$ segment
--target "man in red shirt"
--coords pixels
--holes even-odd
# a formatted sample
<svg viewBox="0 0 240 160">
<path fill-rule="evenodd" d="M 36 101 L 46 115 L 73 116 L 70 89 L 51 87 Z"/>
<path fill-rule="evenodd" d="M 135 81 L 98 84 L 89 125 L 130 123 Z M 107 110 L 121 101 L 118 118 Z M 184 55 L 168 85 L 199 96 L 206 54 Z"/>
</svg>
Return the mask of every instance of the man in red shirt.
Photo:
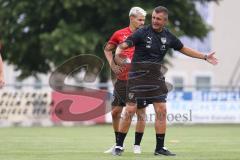
<svg viewBox="0 0 240 160">
<path fill-rule="evenodd" d="M 108 42 L 104 50 L 105 55 L 112 70 L 116 74 L 117 80 L 114 86 L 114 99 L 112 103 L 112 110 L 111 114 L 112 114 L 113 127 L 115 134 L 115 138 L 117 142 L 117 135 L 119 131 L 119 124 L 123 107 L 126 106 L 126 90 L 128 75 L 128 69 L 126 66 L 117 64 L 114 59 L 113 52 L 117 46 L 126 40 L 128 36 L 129 36 L 135 31 L 139 28 L 143 26 L 145 21 L 146 11 L 139 7 L 134 7 L 130 9 L 129 15 L 130 23 L 128 27 L 119 30 L 114 33 Z M 137 113 L 137 122 L 135 136 L 135 141 L 133 149 L 134 153 L 139 154 L 141 153 L 140 145 L 144 130 L 145 126 L 145 108 L 147 105 L 145 101 L 138 101 L 137 103 L 139 108 L 136 113 Z M 134 50 L 134 46 L 123 51 L 119 56 L 130 62 L 133 56 Z M 116 145 L 104 152 L 107 153 L 111 153 L 115 146 Z"/>
<path fill-rule="evenodd" d="M 2 46 L 0 41 L 0 88 L 2 88 L 3 87 L 5 82 L 4 79 L 3 68 L 3 64 L 1 56 L 2 50 Z"/>
</svg>

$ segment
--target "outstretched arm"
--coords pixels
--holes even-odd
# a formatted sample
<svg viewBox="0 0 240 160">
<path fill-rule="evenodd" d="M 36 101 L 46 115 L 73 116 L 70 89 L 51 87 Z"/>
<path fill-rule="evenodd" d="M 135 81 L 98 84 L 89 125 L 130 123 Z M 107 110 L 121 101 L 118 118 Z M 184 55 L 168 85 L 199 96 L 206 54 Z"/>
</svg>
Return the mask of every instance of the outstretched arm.
<svg viewBox="0 0 240 160">
<path fill-rule="evenodd" d="M 184 46 L 183 48 L 179 50 L 182 53 L 190 57 L 201 59 L 205 60 L 210 63 L 214 65 L 218 64 L 218 61 L 216 57 L 214 56 L 215 52 L 212 52 L 208 54 L 204 54 L 196 50 Z"/>
</svg>

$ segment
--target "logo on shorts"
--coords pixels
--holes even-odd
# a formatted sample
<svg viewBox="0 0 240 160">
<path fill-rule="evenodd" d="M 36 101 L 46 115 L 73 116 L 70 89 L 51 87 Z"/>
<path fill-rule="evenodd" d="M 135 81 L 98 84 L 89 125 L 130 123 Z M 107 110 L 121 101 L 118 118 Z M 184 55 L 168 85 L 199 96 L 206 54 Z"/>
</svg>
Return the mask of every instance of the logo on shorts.
<svg viewBox="0 0 240 160">
<path fill-rule="evenodd" d="M 148 104 L 147 103 L 145 99 L 143 103 L 144 106 Z"/>
<path fill-rule="evenodd" d="M 117 95 L 113 94 L 111 99 L 113 100 L 117 97 L 115 96 Z"/>
<path fill-rule="evenodd" d="M 129 99 L 133 99 L 134 95 L 134 93 L 129 93 L 128 95 Z"/>
</svg>

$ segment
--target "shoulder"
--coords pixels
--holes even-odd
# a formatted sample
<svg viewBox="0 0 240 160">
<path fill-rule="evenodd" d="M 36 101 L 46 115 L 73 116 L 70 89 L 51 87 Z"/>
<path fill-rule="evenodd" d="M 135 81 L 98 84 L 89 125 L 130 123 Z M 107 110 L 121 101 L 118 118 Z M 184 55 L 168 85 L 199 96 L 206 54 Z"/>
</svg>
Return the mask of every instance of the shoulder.
<svg viewBox="0 0 240 160">
<path fill-rule="evenodd" d="M 128 27 L 127 27 L 120 29 L 114 32 L 114 34 L 119 35 L 127 31 L 128 31 Z"/>
<path fill-rule="evenodd" d="M 163 30 L 164 33 L 167 34 L 172 35 L 171 31 L 167 28 L 164 27 Z"/>
<path fill-rule="evenodd" d="M 150 30 L 149 24 L 148 26 L 145 26 L 141 28 L 134 32 L 135 35 L 138 35 L 143 36 L 147 34 L 148 34 L 148 33 Z"/>
<path fill-rule="evenodd" d="M 173 37 L 171 36 L 175 37 L 175 36 L 169 29 L 164 27 L 163 30 L 163 32 L 167 35 Z"/>
<path fill-rule="evenodd" d="M 144 32 L 142 33 L 150 31 L 151 29 L 150 25 L 147 25 L 137 30 L 140 32 Z"/>
</svg>

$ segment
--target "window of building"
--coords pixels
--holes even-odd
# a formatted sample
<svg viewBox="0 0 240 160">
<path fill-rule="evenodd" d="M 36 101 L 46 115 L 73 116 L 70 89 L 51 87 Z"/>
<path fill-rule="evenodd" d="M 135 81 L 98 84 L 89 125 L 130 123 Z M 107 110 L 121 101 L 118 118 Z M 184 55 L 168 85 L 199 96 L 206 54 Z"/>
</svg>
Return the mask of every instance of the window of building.
<svg viewBox="0 0 240 160">
<path fill-rule="evenodd" d="M 197 76 L 196 79 L 196 89 L 199 90 L 210 90 L 211 84 L 211 77 L 207 76 Z"/>
<path fill-rule="evenodd" d="M 177 76 L 175 77 L 173 77 L 173 82 L 174 90 L 178 91 L 182 91 L 184 87 L 184 82 L 183 77 Z"/>
</svg>

